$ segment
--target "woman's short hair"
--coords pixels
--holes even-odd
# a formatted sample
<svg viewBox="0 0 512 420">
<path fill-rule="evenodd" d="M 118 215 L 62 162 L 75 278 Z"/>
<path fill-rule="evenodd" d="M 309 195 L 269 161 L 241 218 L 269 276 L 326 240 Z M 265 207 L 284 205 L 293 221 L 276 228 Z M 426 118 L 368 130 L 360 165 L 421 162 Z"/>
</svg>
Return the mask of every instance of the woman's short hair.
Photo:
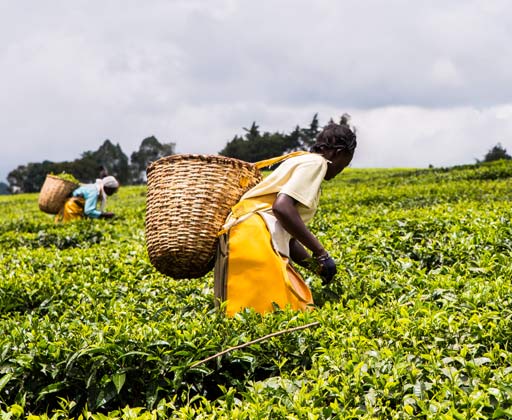
<svg viewBox="0 0 512 420">
<path fill-rule="evenodd" d="M 315 144 L 310 148 L 311 152 L 319 152 L 326 149 L 335 149 L 353 153 L 357 145 L 357 141 L 356 130 L 349 126 L 348 121 L 350 117 L 345 113 L 341 118 L 340 123 L 336 123 L 331 120 L 318 135 Z"/>
</svg>

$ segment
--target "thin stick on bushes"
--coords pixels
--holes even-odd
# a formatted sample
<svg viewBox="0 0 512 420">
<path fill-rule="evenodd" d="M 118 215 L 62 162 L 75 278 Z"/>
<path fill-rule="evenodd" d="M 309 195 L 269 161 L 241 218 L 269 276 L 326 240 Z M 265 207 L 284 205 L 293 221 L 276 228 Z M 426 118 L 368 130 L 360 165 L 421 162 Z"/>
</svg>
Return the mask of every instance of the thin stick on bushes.
<svg viewBox="0 0 512 420">
<path fill-rule="evenodd" d="M 311 323 L 271 333 L 264 336 L 248 342 L 229 348 L 218 353 L 196 362 L 191 365 L 190 368 L 193 368 L 221 356 L 233 351 L 252 345 L 276 336 L 316 326 L 320 324 L 319 320 Z"/>
</svg>

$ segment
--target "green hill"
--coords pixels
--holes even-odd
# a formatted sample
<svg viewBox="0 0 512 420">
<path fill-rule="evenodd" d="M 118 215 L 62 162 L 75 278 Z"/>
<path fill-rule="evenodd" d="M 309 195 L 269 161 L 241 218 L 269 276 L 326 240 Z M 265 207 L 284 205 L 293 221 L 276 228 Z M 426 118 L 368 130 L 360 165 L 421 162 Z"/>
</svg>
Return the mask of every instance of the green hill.
<svg viewBox="0 0 512 420">
<path fill-rule="evenodd" d="M 512 207 L 512 161 L 434 169 L 350 169 L 323 187 L 321 206 L 311 226 L 339 264 L 339 274 L 329 289 L 322 287 L 319 279 L 304 271 L 311 283 L 318 308 L 308 313 L 281 311 L 262 317 L 249 311 L 227 320 L 213 308 L 213 273 L 196 280 L 173 280 L 158 273 L 149 263 L 144 242 L 145 187 L 125 187 L 109 200 L 109 208 L 119 216 L 112 221 L 83 221 L 66 225 L 54 225 L 52 217 L 39 211 L 36 194 L 0 196 L 0 413 L 3 418 L 94 418 L 262 419 L 273 418 L 306 419 L 508 418 L 512 417 L 512 303 Z M 310 324 L 307 328 L 274 336 L 196 365 L 191 365 L 230 347 L 241 346 L 265 335 Z"/>
</svg>

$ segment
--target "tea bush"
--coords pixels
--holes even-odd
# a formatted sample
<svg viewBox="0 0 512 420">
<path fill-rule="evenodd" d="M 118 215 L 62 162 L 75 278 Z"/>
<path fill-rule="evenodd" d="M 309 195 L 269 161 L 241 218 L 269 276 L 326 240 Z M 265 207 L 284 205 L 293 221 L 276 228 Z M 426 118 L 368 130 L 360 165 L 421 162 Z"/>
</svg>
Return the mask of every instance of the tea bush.
<svg viewBox="0 0 512 420">
<path fill-rule="evenodd" d="M 353 169 L 324 184 L 320 208 L 311 226 L 338 262 L 340 271 L 330 288 L 323 287 L 318 278 L 303 270 L 313 289 L 317 308 L 308 314 L 281 310 L 263 317 L 248 310 L 228 320 L 214 308 L 212 272 L 200 279 L 177 281 L 159 274 L 149 263 L 144 244 L 145 187 L 124 187 L 109 200 L 109 208 L 119 216 L 111 221 L 100 220 L 54 225 L 52 217 L 37 210 L 37 194 L 0 196 L 0 413 L 5 419 L 26 418 L 223 419 L 434 418 L 510 418 L 512 414 L 512 353 L 509 343 L 512 332 L 512 255 L 511 162 L 433 169 Z M 278 335 L 197 364 L 212 355 L 270 334 L 314 322 L 316 326 Z"/>
</svg>

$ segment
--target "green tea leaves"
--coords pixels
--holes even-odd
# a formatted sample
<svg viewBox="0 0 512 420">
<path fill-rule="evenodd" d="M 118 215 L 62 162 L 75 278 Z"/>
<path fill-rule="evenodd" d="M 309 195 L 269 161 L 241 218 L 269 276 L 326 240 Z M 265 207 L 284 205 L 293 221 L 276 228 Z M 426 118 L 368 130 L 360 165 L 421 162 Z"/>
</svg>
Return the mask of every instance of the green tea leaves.
<svg viewBox="0 0 512 420">
<path fill-rule="evenodd" d="M 311 225 L 339 266 L 337 278 L 326 289 L 314 273 L 303 271 L 315 295 L 316 309 L 301 314 L 282 308 L 264 317 L 247 309 L 230 320 L 214 307 L 212 273 L 201 279 L 175 281 L 158 273 L 149 263 L 144 242 L 144 187 L 123 187 L 108 203 L 119 217 L 111 221 L 88 221 L 54 226 L 52 218 L 37 209 L 37 195 L 0 196 L 0 414 L 7 419 L 34 416 L 57 419 L 78 418 L 179 418 L 300 418 L 409 419 L 460 418 L 483 419 L 511 417 L 512 385 L 512 264 L 512 212 L 511 161 L 450 169 L 350 169 L 324 186 L 319 210 Z M 316 322 L 318 326 L 256 341 L 275 332 Z M 229 348 L 238 348 L 214 357 Z"/>
</svg>

